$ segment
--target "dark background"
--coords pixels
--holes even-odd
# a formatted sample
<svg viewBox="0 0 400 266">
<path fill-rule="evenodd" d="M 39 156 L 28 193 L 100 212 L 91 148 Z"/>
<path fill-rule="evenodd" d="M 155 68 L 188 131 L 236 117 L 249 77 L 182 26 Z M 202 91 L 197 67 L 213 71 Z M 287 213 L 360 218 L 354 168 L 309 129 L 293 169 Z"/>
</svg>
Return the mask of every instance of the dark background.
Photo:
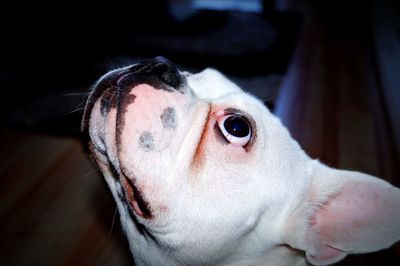
<svg viewBox="0 0 400 266">
<path fill-rule="evenodd" d="M 4 28 L 2 41 L 0 82 L 7 99 L 6 103 L 0 107 L 6 126 L 31 129 L 64 134 L 76 134 L 76 123 L 80 113 L 68 113 L 82 107 L 83 96 L 78 93 L 86 92 L 101 75 L 114 68 L 134 63 L 145 58 L 162 55 L 168 58 L 177 64 L 193 71 L 199 71 L 207 67 L 215 67 L 228 74 L 236 76 L 245 82 L 252 81 L 251 77 L 260 77 L 260 81 L 265 81 L 267 75 L 276 75 L 266 81 L 276 84 L 280 76 L 284 74 L 294 47 L 296 35 L 300 27 L 301 19 L 300 14 L 280 14 L 274 12 L 270 15 L 238 12 L 227 12 L 211 10 L 196 10 L 190 18 L 179 21 L 171 15 L 166 1 L 138 1 L 130 4 L 115 3 L 104 5 L 97 3 L 95 8 L 88 9 L 76 4 L 25 4 L 13 7 L 12 16 L 8 16 L 2 24 Z"/>
<path fill-rule="evenodd" d="M 386 0 L 382 1 L 261 1 L 259 12 L 245 12 L 238 10 L 194 9 L 189 13 L 190 1 L 174 15 L 171 9 L 179 10 L 179 4 L 186 1 L 133 1 L 129 3 L 110 2 L 106 4 L 97 3 L 87 7 L 80 3 L 69 2 L 41 3 L 17 3 L 4 8 L 1 20 L 0 77 L 1 98 L 0 113 L 3 142 L 16 135 L 31 136 L 67 137 L 79 140 L 80 134 L 79 127 L 86 96 L 91 86 L 101 75 L 114 68 L 131 64 L 150 57 L 163 55 L 185 70 L 199 71 L 206 67 L 214 67 L 226 74 L 245 89 L 258 96 L 279 115 L 292 134 L 311 155 L 333 166 L 358 170 L 379 176 L 399 186 L 400 113 L 400 7 L 397 1 Z M 351 256 L 339 265 L 400 265 L 399 245 L 389 250 L 362 256 Z M 107 197 L 106 210 L 100 217 L 110 220 L 114 210 L 111 199 Z M 1 184 L 6 184 L 12 175 L 0 164 Z M 117 240 L 127 249 L 117 227 Z M 7 158 L 10 151 L 3 148 L 1 158 Z M 6 259 L 7 265 L 19 265 L 11 259 Z M 10 197 L 5 190 L 0 190 L 4 198 Z M 13 236 L 11 230 L 5 229 L 3 233 Z M 26 148 L 29 153 L 36 154 L 36 150 Z M 188 13 L 184 19 L 176 15 Z M 4 239 L 0 247 L 8 246 Z M 8 221 L 0 218 L 0 225 Z M 97 265 L 94 261 L 84 265 Z"/>
</svg>

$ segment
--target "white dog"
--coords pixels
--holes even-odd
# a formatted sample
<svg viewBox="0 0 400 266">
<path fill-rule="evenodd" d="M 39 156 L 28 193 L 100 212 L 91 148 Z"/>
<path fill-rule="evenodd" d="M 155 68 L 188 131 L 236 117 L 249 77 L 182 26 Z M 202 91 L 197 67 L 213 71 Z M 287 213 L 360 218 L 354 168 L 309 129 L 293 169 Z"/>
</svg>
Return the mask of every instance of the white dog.
<svg viewBox="0 0 400 266">
<path fill-rule="evenodd" d="M 137 265 L 304 265 L 308 263 L 322 265 L 334 263 L 351 253 L 366 253 L 389 247 L 400 239 L 400 190 L 386 182 L 366 174 L 333 169 L 307 156 L 276 117 L 257 99 L 243 91 L 217 71 L 208 68 L 197 75 L 178 71 L 174 65 L 161 57 L 110 72 L 98 81 L 88 99 L 82 126 L 87 135 L 92 155 L 105 178 L 117 203 L 122 224 Z"/>
</svg>

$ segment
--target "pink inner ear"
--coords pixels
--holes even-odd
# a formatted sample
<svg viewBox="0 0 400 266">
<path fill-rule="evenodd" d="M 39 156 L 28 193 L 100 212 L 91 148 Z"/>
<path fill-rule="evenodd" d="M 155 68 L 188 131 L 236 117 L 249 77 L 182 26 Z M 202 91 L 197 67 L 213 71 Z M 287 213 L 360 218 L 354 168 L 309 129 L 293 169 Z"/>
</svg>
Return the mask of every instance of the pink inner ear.
<svg viewBox="0 0 400 266">
<path fill-rule="evenodd" d="M 347 183 L 334 197 L 330 199 L 326 206 L 323 206 L 317 213 L 315 217 L 315 224 L 318 228 L 319 236 L 323 242 L 334 244 L 343 244 L 356 241 L 363 241 L 368 239 L 368 233 L 363 230 L 369 230 L 386 222 L 384 216 L 390 214 L 390 204 L 384 200 L 387 193 L 387 188 L 382 188 L 372 184 L 368 186 L 362 183 Z"/>
<path fill-rule="evenodd" d="M 311 227 L 316 234 L 318 246 L 314 250 L 319 254 L 310 254 L 310 259 L 326 260 L 332 262 L 337 261 L 344 257 L 346 253 L 360 253 L 372 251 L 387 247 L 399 238 L 399 191 L 395 188 L 384 182 L 376 182 L 368 180 L 360 182 L 356 181 L 352 181 L 345 183 L 337 193 L 330 198 L 327 204 L 322 206 L 316 213 L 312 220 Z"/>
</svg>

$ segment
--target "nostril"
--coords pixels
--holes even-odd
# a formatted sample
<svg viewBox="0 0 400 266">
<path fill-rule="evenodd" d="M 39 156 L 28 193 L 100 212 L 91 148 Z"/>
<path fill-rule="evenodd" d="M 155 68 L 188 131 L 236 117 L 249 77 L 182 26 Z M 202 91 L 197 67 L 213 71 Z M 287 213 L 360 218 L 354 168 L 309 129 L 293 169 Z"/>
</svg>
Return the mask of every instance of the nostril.
<svg viewBox="0 0 400 266">
<path fill-rule="evenodd" d="M 175 88 L 179 87 L 181 85 L 182 81 L 182 77 L 177 68 L 171 61 L 166 58 L 162 56 L 158 56 L 153 59 L 154 60 L 154 64 L 153 73 L 159 77 L 163 82 Z"/>
<path fill-rule="evenodd" d="M 175 66 L 171 63 L 172 64 L 160 64 L 156 66 L 154 70 L 154 74 L 156 75 L 164 82 L 168 85 L 172 86 L 172 87 L 176 88 L 180 86 L 182 82 L 182 77 L 181 75 Z"/>
</svg>

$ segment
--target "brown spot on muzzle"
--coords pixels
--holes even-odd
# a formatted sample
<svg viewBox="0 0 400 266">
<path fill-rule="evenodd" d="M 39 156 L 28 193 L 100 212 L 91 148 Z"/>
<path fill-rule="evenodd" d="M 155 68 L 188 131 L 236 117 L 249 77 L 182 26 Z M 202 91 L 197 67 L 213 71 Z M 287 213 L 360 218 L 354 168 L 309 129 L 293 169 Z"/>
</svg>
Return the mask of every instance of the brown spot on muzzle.
<svg viewBox="0 0 400 266">
<path fill-rule="evenodd" d="M 164 128 L 167 129 L 175 129 L 177 126 L 177 117 L 176 110 L 172 107 L 168 107 L 164 109 L 160 118 Z"/>
<path fill-rule="evenodd" d="M 144 131 L 139 138 L 139 146 L 143 151 L 148 152 L 154 150 L 155 146 L 154 145 L 154 138 L 152 134 L 148 131 Z"/>
</svg>

